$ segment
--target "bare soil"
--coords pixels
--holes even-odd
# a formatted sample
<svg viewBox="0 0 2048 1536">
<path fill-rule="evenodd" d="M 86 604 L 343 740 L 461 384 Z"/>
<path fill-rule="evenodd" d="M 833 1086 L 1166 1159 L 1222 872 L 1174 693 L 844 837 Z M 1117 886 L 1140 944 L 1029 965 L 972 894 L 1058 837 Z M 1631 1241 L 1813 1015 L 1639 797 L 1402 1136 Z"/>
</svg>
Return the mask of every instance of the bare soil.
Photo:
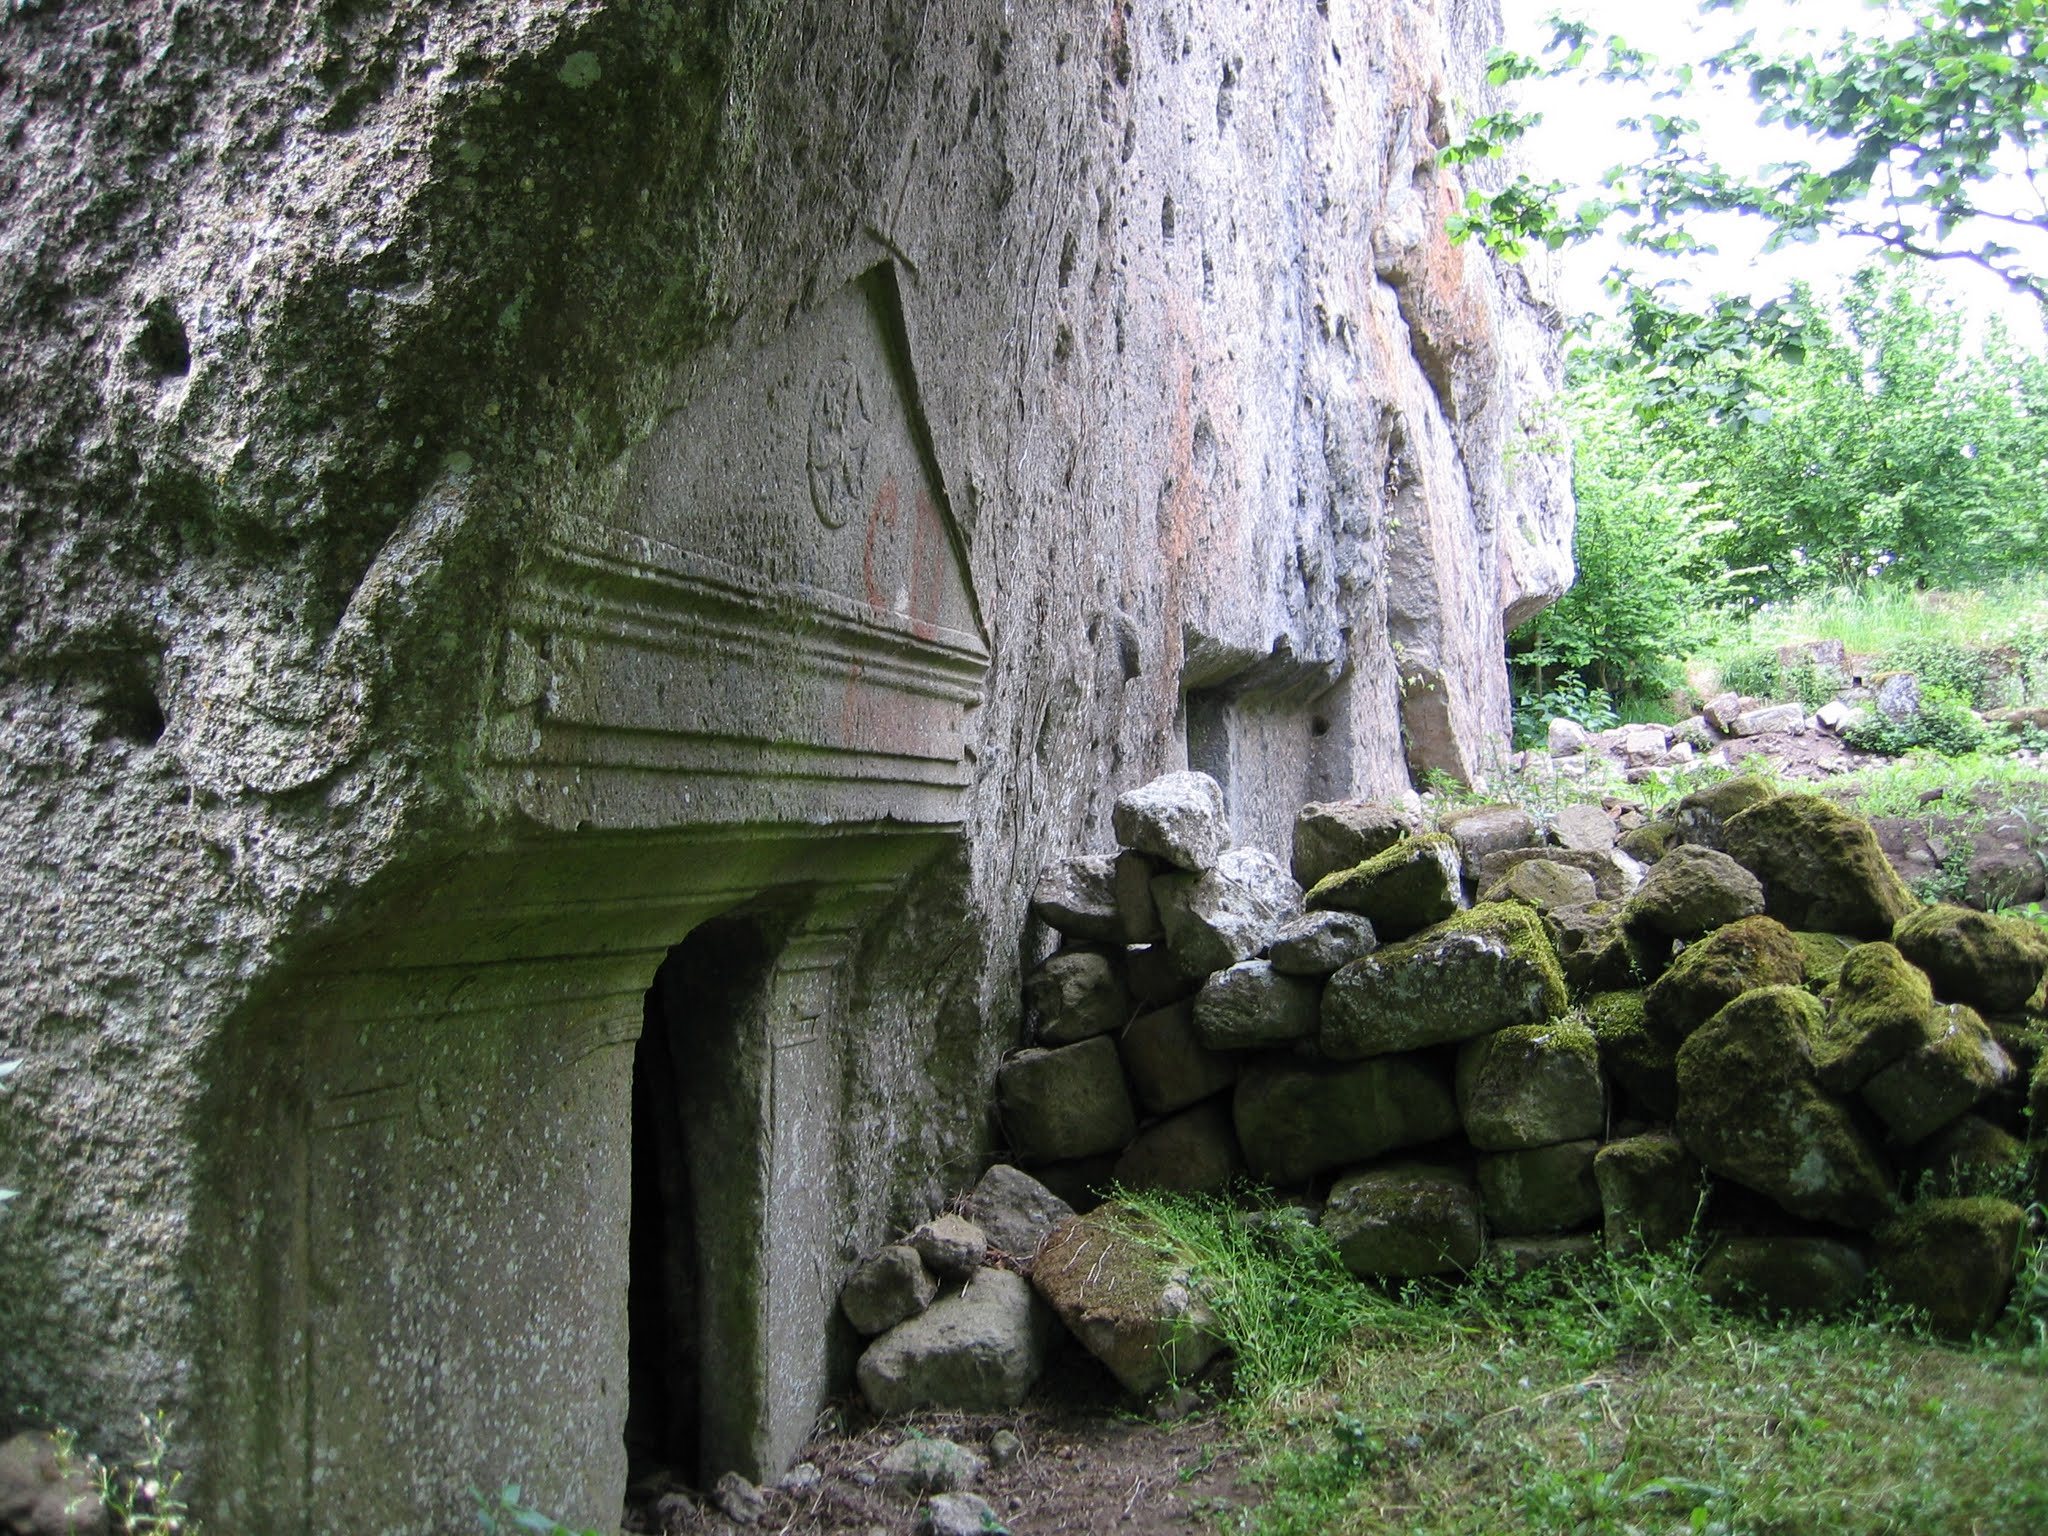
<svg viewBox="0 0 2048 1536">
<path fill-rule="evenodd" d="M 1259 1491 L 1241 1481 L 1250 1460 L 1212 1405 L 1169 1423 L 1143 1417 L 1099 1367 L 1075 1350 L 1058 1350 L 1043 1382 L 1021 1409 L 995 1415 L 922 1414 L 906 1419 L 878 1420 L 858 1398 L 834 1404 L 799 1459 L 819 1472 L 815 1484 L 767 1489 L 767 1510 L 751 1528 L 735 1525 L 704 1495 L 678 1490 L 659 1501 L 659 1524 L 650 1519 L 640 1528 L 673 1536 L 735 1536 L 743 1531 L 769 1536 L 851 1533 L 855 1536 L 907 1536 L 916 1531 L 926 1498 L 889 1485 L 878 1468 L 889 1448 L 912 1436 L 949 1439 L 990 1459 L 988 1469 L 967 1489 L 986 1500 L 1012 1536 L 1096 1536 L 1186 1536 L 1259 1501 Z M 1006 1465 L 996 1465 L 989 1443 L 1003 1429 L 1017 1436 L 1019 1451 Z"/>
</svg>

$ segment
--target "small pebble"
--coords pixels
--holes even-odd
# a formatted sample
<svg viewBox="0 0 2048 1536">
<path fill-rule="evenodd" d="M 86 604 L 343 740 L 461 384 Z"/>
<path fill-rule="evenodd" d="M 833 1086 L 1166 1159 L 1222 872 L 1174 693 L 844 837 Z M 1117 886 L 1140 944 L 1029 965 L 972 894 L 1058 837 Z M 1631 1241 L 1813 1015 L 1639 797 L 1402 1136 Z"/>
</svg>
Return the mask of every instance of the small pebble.
<svg viewBox="0 0 2048 1536">
<path fill-rule="evenodd" d="M 776 1485 L 784 1491 L 795 1493 L 809 1492 L 823 1482 L 823 1473 L 814 1463 L 800 1462 L 788 1470 Z"/>
<path fill-rule="evenodd" d="M 713 1488 L 714 1500 L 723 1513 L 737 1524 L 752 1525 L 758 1522 L 766 1508 L 766 1496 L 762 1490 L 737 1473 L 728 1471 L 720 1476 Z"/>
<path fill-rule="evenodd" d="M 1009 1466 L 1022 1453 L 1023 1443 L 1018 1435 L 1007 1429 L 999 1429 L 990 1436 L 988 1443 L 989 1460 L 997 1467 Z"/>
<path fill-rule="evenodd" d="M 1001 1525 L 992 1506 L 979 1496 L 968 1493 L 948 1493 L 935 1496 L 928 1506 L 919 1526 L 920 1536 L 990 1536 L 992 1532 L 1007 1535 L 1006 1528 Z"/>
</svg>

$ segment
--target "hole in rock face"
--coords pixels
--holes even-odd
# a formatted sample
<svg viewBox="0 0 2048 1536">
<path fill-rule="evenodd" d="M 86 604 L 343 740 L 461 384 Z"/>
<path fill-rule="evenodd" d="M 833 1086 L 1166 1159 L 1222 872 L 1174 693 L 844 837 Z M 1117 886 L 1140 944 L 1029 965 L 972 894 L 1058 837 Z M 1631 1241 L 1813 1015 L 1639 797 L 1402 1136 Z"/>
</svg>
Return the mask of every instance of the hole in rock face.
<svg viewBox="0 0 2048 1536">
<path fill-rule="evenodd" d="M 134 344 L 137 357 L 160 378 L 182 377 L 189 373 L 192 360 L 186 328 L 169 300 L 159 299 L 150 303 L 142 312 L 143 326 Z"/>
<path fill-rule="evenodd" d="M 773 946 L 758 917 L 727 916 L 705 922 L 669 951 L 643 1001 L 643 1031 L 635 1049 L 632 1094 L 632 1188 L 629 1235 L 627 1456 L 630 1499 L 671 1482 L 702 1483 L 707 1413 L 715 1413 L 720 1383 L 706 1380 L 704 1342 L 709 1310 L 706 1299 L 720 1283 L 717 1242 L 707 1240 L 699 1215 L 719 1206 L 718 1191 L 703 1189 L 706 1147 L 697 1144 L 722 1085 L 704 1080 L 728 1066 L 719 1044 L 731 1031 L 732 1021 L 750 1005 L 773 962 Z"/>
<path fill-rule="evenodd" d="M 1310 732 L 1313 737 L 1319 738 L 1327 735 L 1330 729 L 1330 723 L 1328 719 L 1320 715 L 1312 717 L 1310 724 Z"/>
<path fill-rule="evenodd" d="M 144 746 L 156 744 L 166 730 L 166 718 L 157 691 L 154 657 L 139 654 L 116 657 L 99 686 L 92 702 L 100 715 L 100 738 L 116 737 Z"/>
</svg>

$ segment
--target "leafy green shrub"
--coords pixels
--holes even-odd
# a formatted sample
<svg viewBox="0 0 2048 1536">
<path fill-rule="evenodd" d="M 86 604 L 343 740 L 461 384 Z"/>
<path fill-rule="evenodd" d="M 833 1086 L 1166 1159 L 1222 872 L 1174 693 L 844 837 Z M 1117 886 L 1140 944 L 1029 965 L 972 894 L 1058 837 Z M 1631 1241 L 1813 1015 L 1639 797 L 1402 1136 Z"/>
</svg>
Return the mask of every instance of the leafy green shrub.
<svg viewBox="0 0 2048 1536">
<path fill-rule="evenodd" d="M 1896 720 L 1879 710 L 1845 724 L 1840 734 L 1844 742 L 1857 750 L 1894 757 L 1915 749 L 1931 750 L 1945 757 L 1960 757 L 1976 751 L 1984 745 L 1989 733 L 1962 696 L 1937 686 L 1923 689 L 1919 714 Z"/>
<path fill-rule="evenodd" d="M 1758 646 L 1737 651 L 1729 655 L 1721 664 L 1721 682 L 1724 689 L 1751 697 L 1773 699 L 1780 696 L 1782 673 L 1776 650 L 1770 647 Z"/>
<path fill-rule="evenodd" d="M 1925 690 L 1937 690 L 1956 696 L 1973 708 L 1994 707 L 1993 691 L 2001 673 L 1987 651 L 1946 638 L 1909 638 L 1890 648 L 1882 660 L 1884 670 L 1912 672 Z"/>
<path fill-rule="evenodd" d="M 1548 723 L 1551 719 L 1570 719 L 1592 731 L 1604 730 L 1618 723 L 1620 718 L 1607 694 L 1591 687 L 1577 676 L 1565 676 L 1539 692 L 1518 694 L 1513 709 L 1512 722 L 1515 745 L 1524 747 L 1543 744 Z"/>
</svg>

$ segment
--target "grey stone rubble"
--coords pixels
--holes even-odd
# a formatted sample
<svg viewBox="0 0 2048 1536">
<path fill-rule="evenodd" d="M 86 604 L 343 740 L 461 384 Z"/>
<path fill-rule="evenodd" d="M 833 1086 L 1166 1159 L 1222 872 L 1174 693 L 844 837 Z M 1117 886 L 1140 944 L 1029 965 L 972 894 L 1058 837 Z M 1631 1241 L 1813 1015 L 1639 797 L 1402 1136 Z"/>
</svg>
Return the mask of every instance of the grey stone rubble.
<svg viewBox="0 0 2048 1536">
<path fill-rule="evenodd" d="M 1680 802 L 1665 821 L 1615 807 L 1601 821 L 1666 832 L 1665 850 L 1623 905 L 1596 901 L 1590 876 L 1576 893 L 1627 939 L 1635 976 L 1572 987 L 1551 940 L 1572 908 L 1552 910 L 1502 877 L 1499 899 L 1468 906 L 1470 890 L 1411 880 L 1387 926 L 1414 936 L 1338 963 L 1284 974 L 1262 956 L 1234 960 L 1206 977 L 1195 997 L 1087 1042 L 1104 1076 L 1129 1076 L 1138 1113 L 1113 1163 L 1100 1119 L 1052 1132 L 1035 1104 L 1004 1097 L 1005 1125 L 1045 1178 L 1096 1188 L 1221 1189 L 1238 1169 L 1304 1199 L 1356 1274 L 1386 1281 L 1469 1270 L 1489 1251 L 1520 1267 L 1611 1245 L 1625 1251 L 1714 1235 L 1722 1191 L 1735 1185 L 1778 1206 L 1784 1224 L 1818 1223 L 1811 1236 L 1732 1236 L 1714 1245 L 1702 1281 L 1717 1295 L 1767 1303 L 1803 1286 L 1810 1307 L 1845 1305 L 1871 1270 L 1963 1333 L 1989 1322 L 2011 1274 L 1993 1239 L 2018 1217 L 2003 1192 L 2023 1152 L 2023 1080 L 2039 1099 L 2048 1074 L 2018 1023 L 2048 1020 L 2048 940 L 2023 920 L 1912 903 L 1865 825 L 1817 799 L 1731 779 Z M 1147 1394 L 1207 1358 L 1200 1280 L 1135 1259 L 1148 1250 L 1141 1222 L 1111 1203 L 1057 1227 L 1032 1272 L 1036 1290 L 1132 1393 Z M 1400 837 L 1318 882 L 1312 901 L 1418 866 L 1407 845 L 1444 850 L 1420 863 L 1458 879 L 1456 829 L 1507 873 L 1540 868 L 1546 844 L 1503 845 L 1503 828 L 1533 838 L 1535 823 L 1501 808 L 1458 816 L 1447 838 L 1412 822 Z M 1379 810 L 1303 809 L 1309 847 L 1333 824 L 1385 825 Z M 1791 932 L 1775 911 L 1851 923 L 1847 936 Z M 1947 1233 L 1975 1268 L 1957 1276 L 1924 1231 Z M 1267 930 L 1266 947 L 1301 942 L 1314 915 Z M 1917 1197 L 1912 1169 L 1939 1164 L 1949 1181 Z M 1060 1053 L 1031 1048 L 1004 1069 L 1029 1072 Z M 1548 848 L 1559 857 L 1614 858 L 1597 848 Z M 1598 830 L 1573 817 L 1573 837 L 1599 844 Z M 1934 1303 L 1946 1285 L 1970 1304 Z"/>
</svg>

